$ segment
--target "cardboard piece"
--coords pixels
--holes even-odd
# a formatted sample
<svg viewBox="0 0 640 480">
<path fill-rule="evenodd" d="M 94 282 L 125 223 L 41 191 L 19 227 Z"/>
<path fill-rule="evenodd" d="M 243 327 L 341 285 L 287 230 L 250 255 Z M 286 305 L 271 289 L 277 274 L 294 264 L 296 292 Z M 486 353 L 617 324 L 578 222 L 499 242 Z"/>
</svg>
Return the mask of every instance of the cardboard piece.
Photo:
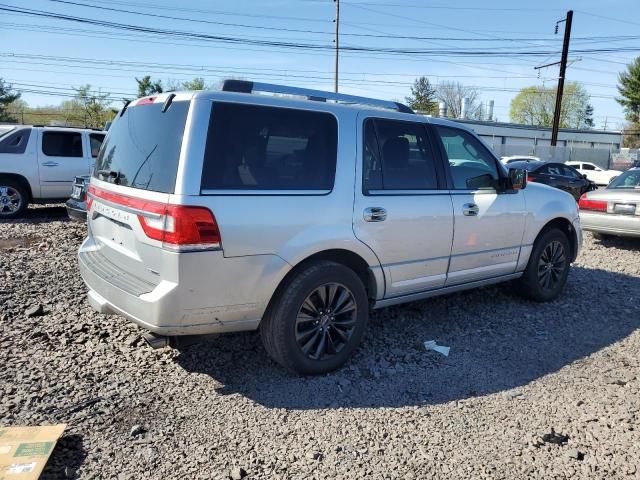
<svg viewBox="0 0 640 480">
<path fill-rule="evenodd" d="M 34 480 L 38 479 L 59 438 L 66 428 L 66 424 L 32 427 L 14 427 L 0 428 L 0 480 Z"/>
</svg>

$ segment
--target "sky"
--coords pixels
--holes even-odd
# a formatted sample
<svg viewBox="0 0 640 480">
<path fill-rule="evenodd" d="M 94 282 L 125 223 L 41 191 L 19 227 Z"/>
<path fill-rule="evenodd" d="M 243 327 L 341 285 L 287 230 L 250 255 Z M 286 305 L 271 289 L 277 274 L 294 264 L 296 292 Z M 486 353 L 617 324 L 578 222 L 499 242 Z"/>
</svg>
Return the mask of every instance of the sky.
<svg viewBox="0 0 640 480">
<path fill-rule="evenodd" d="M 202 77 L 211 85 L 229 77 L 327 90 L 333 90 L 335 7 L 334 0 L 239 0 L 233 1 L 167 0 L 0 0 L 0 76 L 20 90 L 30 106 L 52 105 L 69 98 L 75 87 L 86 84 L 111 94 L 116 106 L 121 98 L 136 96 L 136 79 L 148 74 L 167 83 Z M 590 94 L 597 128 L 620 129 L 625 115 L 615 100 L 618 73 L 640 53 L 640 0 L 548 0 L 528 1 L 486 0 L 482 2 L 471 0 L 340 0 L 340 53 L 339 68 L 340 92 L 386 99 L 404 100 L 415 77 L 426 75 L 434 85 L 449 80 L 478 88 L 482 102 L 495 101 L 494 116 L 500 121 L 509 121 L 509 103 L 520 88 L 532 85 L 555 86 L 559 72 L 558 65 L 537 70 L 533 67 L 559 61 L 564 23 L 554 35 L 555 24 L 572 8 L 574 15 L 567 81 L 581 81 Z M 17 8 L 37 15 L 6 11 Z"/>
</svg>

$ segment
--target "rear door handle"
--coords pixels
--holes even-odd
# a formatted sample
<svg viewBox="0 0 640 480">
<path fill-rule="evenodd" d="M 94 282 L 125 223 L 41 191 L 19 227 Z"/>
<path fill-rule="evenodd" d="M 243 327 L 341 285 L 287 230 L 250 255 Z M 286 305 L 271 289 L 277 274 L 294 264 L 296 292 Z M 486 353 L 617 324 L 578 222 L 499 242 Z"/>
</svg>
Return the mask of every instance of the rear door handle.
<svg viewBox="0 0 640 480">
<path fill-rule="evenodd" d="M 479 206 L 474 203 L 467 203 L 463 205 L 463 214 L 466 216 L 477 216 L 479 212 Z"/>
<path fill-rule="evenodd" d="M 379 222 L 384 221 L 387 217 L 387 212 L 385 208 L 379 207 L 366 207 L 363 213 L 364 219 L 367 222 Z"/>
<path fill-rule="evenodd" d="M 51 161 L 46 161 L 48 162 L 43 162 L 42 165 L 47 167 L 51 167 L 58 166 L 59 164 L 59 163 Z"/>
</svg>

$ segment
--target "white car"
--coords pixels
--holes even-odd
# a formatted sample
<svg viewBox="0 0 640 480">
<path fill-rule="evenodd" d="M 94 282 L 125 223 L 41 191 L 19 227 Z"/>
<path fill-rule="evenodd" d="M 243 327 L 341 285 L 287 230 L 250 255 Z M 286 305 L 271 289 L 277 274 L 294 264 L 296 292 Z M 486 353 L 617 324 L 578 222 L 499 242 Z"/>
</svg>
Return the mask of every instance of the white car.
<svg viewBox="0 0 640 480">
<path fill-rule="evenodd" d="M 609 184 L 612 179 L 623 173 L 622 171 L 614 170 L 606 170 L 601 168 L 595 164 L 587 162 L 580 162 L 570 161 L 565 164 L 571 166 L 579 171 L 579 173 L 586 175 L 587 178 L 600 186 L 605 186 Z"/>
<path fill-rule="evenodd" d="M 72 192 L 73 183 L 76 176 L 88 176 L 93 166 L 106 132 L 79 128 L 12 125 L 0 128 L 0 220 L 19 217 L 30 203 L 58 202 L 68 199 Z"/>
</svg>

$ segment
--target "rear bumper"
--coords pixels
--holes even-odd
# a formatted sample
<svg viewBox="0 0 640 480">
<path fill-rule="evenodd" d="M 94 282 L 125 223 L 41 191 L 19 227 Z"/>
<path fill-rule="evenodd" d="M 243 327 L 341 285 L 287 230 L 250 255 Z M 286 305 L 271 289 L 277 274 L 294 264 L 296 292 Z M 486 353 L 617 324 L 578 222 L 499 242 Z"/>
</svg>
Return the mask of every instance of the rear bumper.
<svg viewBox="0 0 640 480">
<path fill-rule="evenodd" d="M 622 236 L 640 237 L 640 217 L 629 215 L 620 215 L 601 213 L 581 212 L 581 222 L 583 230 L 606 234 Z"/>
<path fill-rule="evenodd" d="M 66 201 L 66 208 L 69 218 L 73 220 L 84 222 L 87 220 L 86 203 L 72 198 Z"/>
<path fill-rule="evenodd" d="M 127 285 L 134 285 L 134 279 L 106 279 L 108 268 L 99 268 L 86 254 L 95 248 L 88 239 L 79 250 L 79 267 L 83 280 L 89 288 L 88 301 L 99 313 L 120 315 L 156 334 L 169 336 L 220 333 L 253 330 L 257 328 L 271 296 L 280 280 L 291 267 L 277 256 L 265 255 L 246 257 L 224 258 L 222 252 L 205 252 L 180 254 L 180 281 L 175 283 L 163 280 L 148 289 L 147 293 L 134 292 Z"/>
</svg>

